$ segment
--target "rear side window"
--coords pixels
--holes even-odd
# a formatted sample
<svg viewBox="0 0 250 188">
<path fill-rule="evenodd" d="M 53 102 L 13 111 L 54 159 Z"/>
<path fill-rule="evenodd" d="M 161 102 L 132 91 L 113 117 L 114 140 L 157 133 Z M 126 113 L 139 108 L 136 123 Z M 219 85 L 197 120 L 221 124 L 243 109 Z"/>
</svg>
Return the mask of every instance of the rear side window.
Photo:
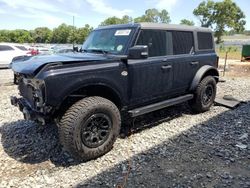
<svg viewBox="0 0 250 188">
<path fill-rule="evenodd" d="M 185 54 L 190 54 L 194 49 L 194 43 L 193 36 L 193 32 L 179 31 L 172 31 L 173 47 L 173 53 L 174 55 Z"/>
<path fill-rule="evenodd" d="M 14 46 L 17 48 L 23 51 L 27 51 L 26 47 L 22 46 Z"/>
<path fill-rule="evenodd" d="M 11 46 L 5 45 L 0 45 L 0 51 L 9 51 L 14 50 Z"/>
<path fill-rule="evenodd" d="M 198 39 L 198 49 L 201 50 L 206 50 L 213 49 L 213 40 L 212 33 L 204 32 L 199 32 L 197 33 Z"/>
</svg>

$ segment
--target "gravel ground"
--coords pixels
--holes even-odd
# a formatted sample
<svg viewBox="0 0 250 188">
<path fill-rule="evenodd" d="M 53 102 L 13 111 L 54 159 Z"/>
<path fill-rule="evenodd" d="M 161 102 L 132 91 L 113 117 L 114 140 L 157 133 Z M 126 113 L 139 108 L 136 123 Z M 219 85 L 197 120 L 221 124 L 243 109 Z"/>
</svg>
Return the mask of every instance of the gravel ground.
<svg viewBox="0 0 250 188">
<path fill-rule="evenodd" d="M 226 78 L 226 82 L 218 84 L 218 95 L 230 94 L 246 102 L 233 111 L 224 107 L 216 106 L 212 107 L 211 111 L 201 114 L 192 114 L 185 104 L 158 111 L 135 119 L 131 135 L 125 139 L 118 139 L 112 151 L 98 159 L 83 163 L 76 162 L 66 153 L 62 151 L 59 145 L 56 126 L 51 125 L 39 126 L 32 122 L 23 120 L 22 114 L 16 108 L 11 106 L 9 102 L 9 96 L 17 93 L 16 87 L 10 84 L 12 78 L 9 70 L 0 70 L 0 158 L 0 187 L 113 187 L 119 185 L 129 187 L 250 187 L 250 82 L 250 78 Z"/>
</svg>

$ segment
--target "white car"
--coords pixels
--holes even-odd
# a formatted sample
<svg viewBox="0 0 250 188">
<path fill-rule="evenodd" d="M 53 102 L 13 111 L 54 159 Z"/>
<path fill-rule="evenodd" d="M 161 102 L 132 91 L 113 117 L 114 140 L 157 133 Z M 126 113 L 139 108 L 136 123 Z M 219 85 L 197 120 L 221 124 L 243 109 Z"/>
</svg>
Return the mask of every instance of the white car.
<svg viewBox="0 0 250 188">
<path fill-rule="evenodd" d="M 13 58 L 20 56 L 30 56 L 31 54 L 31 53 L 24 45 L 12 43 L 0 43 L 0 68 L 5 68 L 9 67 L 9 65 L 12 61 Z"/>
</svg>

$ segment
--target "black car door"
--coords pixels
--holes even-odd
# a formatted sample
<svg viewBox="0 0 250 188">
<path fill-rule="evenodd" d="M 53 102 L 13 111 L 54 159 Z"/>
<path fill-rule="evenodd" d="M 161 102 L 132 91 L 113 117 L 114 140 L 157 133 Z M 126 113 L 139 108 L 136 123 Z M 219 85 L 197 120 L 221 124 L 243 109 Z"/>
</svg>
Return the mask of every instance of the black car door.
<svg viewBox="0 0 250 188">
<path fill-rule="evenodd" d="M 148 45 L 149 49 L 149 56 L 147 59 L 133 60 L 128 60 L 128 68 L 130 88 L 130 102 L 134 104 L 141 103 L 145 102 L 146 103 L 154 100 L 165 95 L 171 91 L 173 82 L 173 67 L 172 62 L 168 60 L 167 55 L 167 48 L 166 43 L 167 37 L 167 32 L 159 30 L 142 30 L 136 44 L 139 45 Z"/>
<path fill-rule="evenodd" d="M 200 63 L 194 52 L 194 39 L 193 32 L 189 31 L 168 31 L 170 37 L 169 41 L 171 38 L 173 45 L 173 55 L 168 57 L 169 61 L 173 62 L 173 70 L 174 74 L 173 87 L 174 88 L 173 92 L 181 94 L 186 92 L 190 86 L 191 83 L 196 73 L 200 66 Z"/>
</svg>

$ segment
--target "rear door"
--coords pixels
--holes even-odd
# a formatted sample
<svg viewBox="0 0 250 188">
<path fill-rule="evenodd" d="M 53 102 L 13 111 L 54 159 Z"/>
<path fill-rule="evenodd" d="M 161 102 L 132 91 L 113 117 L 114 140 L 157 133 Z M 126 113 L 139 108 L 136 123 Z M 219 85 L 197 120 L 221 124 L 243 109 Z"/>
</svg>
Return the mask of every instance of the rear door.
<svg viewBox="0 0 250 188">
<path fill-rule="evenodd" d="M 172 62 L 167 59 L 167 32 L 159 30 L 142 30 L 137 41 L 136 45 L 148 45 L 149 49 L 149 56 L 147 59 L 133 60 L 128 60 L 128 69 L 130 82 L 130 93 L 129 91 L 131 101 L 129 101 L 135 105 L 138 103 L 146 103 L 151 101 L 156 100 L 160 97 L 165 96 L 171 91 L 173 82 L 173 67 Z"/>
<path fill-rule="evenodd" d="M 173 65 L 174 78 L 173 83 L 173 92 L 176 93 L 185 93 L 189 87 L 196 73 L 200 66 L 200 63 L 198 58 L 195 54 L 194 52 L 195 48 L 194 41 L 194 33 L 191 31 L 168 31 L 169 33 L 169 40 L 172 40 L 172 44 L 173 48 L 172 55 L 168 56 L 168 61 L 171 61 Z"/>
</svg>

